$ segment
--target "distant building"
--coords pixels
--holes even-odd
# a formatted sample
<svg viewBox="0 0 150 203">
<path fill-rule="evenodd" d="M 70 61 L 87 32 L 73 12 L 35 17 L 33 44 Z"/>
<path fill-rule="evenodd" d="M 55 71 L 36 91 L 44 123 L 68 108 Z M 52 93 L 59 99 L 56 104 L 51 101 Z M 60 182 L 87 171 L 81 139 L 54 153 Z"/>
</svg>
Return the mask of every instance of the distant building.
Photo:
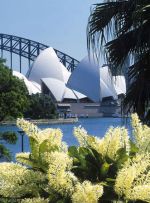
<svg viewBox="0 0 150 203">
<path fill-rule="evenodd" d="M 119 113 L 118 102 L 118 96 L 126 94 L 126 85 L 124 76 L 112 76 L 107 65 L 100 68 L 92 58 L 87 57 L 83 59 L 72 73 L 68 71 L 64 65 L 60 62 L 53 48 L 50 47 L 41 52 L 34 62 L 32 66 L 28 72 L 28 78 L 15 72 L 14 73 L 19 78 L 24 80 L 30 94 L 34 94 L 38 92 L 50 95 L 53 101 L 56 105 L 59 111 L 74 115 L 81 116 L 100 116 L 112 114 Z"/>
</svg>

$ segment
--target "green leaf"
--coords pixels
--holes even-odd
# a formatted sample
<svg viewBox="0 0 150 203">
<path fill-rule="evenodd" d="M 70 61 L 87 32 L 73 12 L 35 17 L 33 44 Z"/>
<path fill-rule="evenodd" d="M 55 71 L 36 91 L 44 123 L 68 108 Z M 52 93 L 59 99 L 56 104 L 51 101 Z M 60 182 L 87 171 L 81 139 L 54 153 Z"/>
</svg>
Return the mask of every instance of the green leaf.
<svg viewBox="0 0 150 203">
<path fill-rule="evenodd" d="M 114 159 L 113 161 L 110 157 L 109 158 L 106 154 L 105 158 L 106 162 L 110 164 L 114 163 Z"/>
<path fill-rule="evenodd" d="M 133 156 L 139 151 L 139 149 L 134 142 L 130 140 L 130 155 Z"/>
<path fill-rule="evenodd" d="M 117 162 L 117 167 L 120 168 L 121 168 L 125 161 L 126 162 L 128 160 L 129 156 L 128 156 L 125 148 L 122 148 L 118 150 L 117 153 L 118 157 Z"/>
<path fill-rule="evenodd" d="M 83 156 L 84 157 L 89 154 L 89 149 L 84 147 L 79 147 L 79 152 L 80 156 Z"/>
<path fill-rule="evenodd" d="M 68 152 L 69 156 L 75 158 L 73 157 L 78 158 L 79 157 L 78 150 L 76 146 L 71 146 L 68 148 Z"/>
<path fill-rule="evenodd" d="M 0 140 L 3 140 L 10 144 L 16 144 L 18 138 L 15 132 L 7 131 L 6 132 L 0 133 Z"/>
<path fill-rule="evenodd" d="M 16 160 L 20 163 L 24 165 L 31 166 L 29 167 L 34 167 L 34 162 L 30 160 L 30 154 L 28 158 L 26 157 L 27 158 L 20 156 L 22 155 L 18 156 L 17 156 Z"/>
<path fill-rule="evenodd" d="M 102 178 L 107 176 L 110 166 L 110 163 L 109 165 L 106 161 L 105 163 L 103 163 L 100 169 L 100 174 Z"/>
<path fill-rule="evenodd" d="M 98 153 L 95 149 L 91 148 L 89 148 L 90 152 L 92 153 L 95 158 L 99 163 L 103 163 L 104 161 L 102 155 L 103 154 Z"/>
<path fill-rule="evenodd" d="M 119 157 L 120 158 L 125 156 L 126 154 L 127 153 L 125 148 L 120 148 L 119 150 L 118 148 L 117 154 Z"/>
<path fill-rule="evenodd" d="M 0 159 L 7 161 L 11 161 L 12 157 L 11 158 L 11 153 L 4 145 L 0 144 Z"/>
<path fill-rule="evenodd" d="M 77 166 L 80 165 L 80 160 L 75 157 L 74 159 L 73 157 L 73 165 Z"/>
<path fill-rule="evenodd" d="M 39 149 L 39 153 L 41 154 L 45 152 L 49 152 L 58 150 L 60 148 L 56 145 L 54 145 L 51 143 L 50 142 L 47 138 L 46 140 L 45 140 L 40 144 Z"/>
<path fill-rule="evenodd" d="M 38 141 L 34 138 L 33 137 L 29 137 L 31 150 L 31 155 L 32 159 L 38 159 L 39 157 L 39 145 Z"/>
<path fill-rule="evenodd" d="M 115 182 L 116 180 L 117 179 L 110 178 L 106 178 L 106 181 L 109 182 Z"/>
</svg>

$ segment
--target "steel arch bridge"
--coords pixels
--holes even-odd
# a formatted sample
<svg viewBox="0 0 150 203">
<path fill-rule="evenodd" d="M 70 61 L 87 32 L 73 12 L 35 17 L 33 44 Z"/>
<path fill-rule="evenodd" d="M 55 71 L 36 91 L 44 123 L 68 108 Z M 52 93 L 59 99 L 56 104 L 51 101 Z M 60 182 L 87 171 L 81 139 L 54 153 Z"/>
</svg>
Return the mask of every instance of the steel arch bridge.
<svg viewBox="0 0 150 203">
<path fill-rule="evenodd" d="M 22 57 L 26 58 L 28 61 L 29 67 L 28 74 L 29 74 L 31 67 L 31 62 L 35 60 L 38 55 L 39 55 L 41 51 L 49 47 L 49 46 L 35 41 L 20 37 L 17 36 L 0 33 L 0 44 L 1 54 L 1 58 L 3 58 L 3 51 L 7 51 L 10 52 L 10 66 L 11 70 L 12 68 L 13 53 L 19 55 L 20 71 L 21 73 L 22 71 Z M 72 72 L 77 65 L 78 65 L 79 61 L 64 53 L 56 49 L 54 49 L 57 55 L 60 60 L 67 69 Z"/>
</svg>

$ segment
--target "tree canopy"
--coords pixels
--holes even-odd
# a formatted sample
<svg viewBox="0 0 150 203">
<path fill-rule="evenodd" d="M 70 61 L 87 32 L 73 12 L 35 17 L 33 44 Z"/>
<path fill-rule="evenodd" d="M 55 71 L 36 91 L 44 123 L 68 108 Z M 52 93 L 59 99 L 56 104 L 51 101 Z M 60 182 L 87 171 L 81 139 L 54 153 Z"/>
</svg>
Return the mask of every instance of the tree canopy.
<svg viewBox="0 0 150 203">
<path fill-rule="evenodd" d="M 18 79 L 17 77 L 13 76 L 11 71 L 5 64 L 5 60 L 1 59 L 0 60 L 0 121 L 4 120 L 8 120 L 20 117 L 27 117 L 35 119 L 53 118 L 56 114 L 56 109 L 54 105 L 51 100 L 50 96 L 41 94 L 31 95 L 29 95 L 28 91 L 25 84 L 23 80 Z"/>
<path fill-rule="evenodd" d="M 24 83 L 24 81 L 22 81 L 16 77 L 12 75 L 12 74 L 11 70 L 6 67 L 4 63 L 5 61 L 1 59 L 0 62 L 0 121 L 12 117 L 14 118 L 21 117 L 28 106 L 28 91 Z"/>
<path fill-rule="evenodd" d="M 24 114 L 24 115 L 27 119 L 28 117 L 34 119 L 47 119 L 56 117 L 56 109 L 49 95 L 39 94 L 32 94 L 34 95 L 29 95 L 28 100 L 29 98 L 29 106 L 25 113 Z"/>
<path fill-rule="evenodd" d="M 87 30 L 88 46 L 89 51 L 92 48 L 97 55 L 103 51 L 104 51 L 107 61 L 113 65 L 116 69 L 120 66 L 122 66 L 128 56 L 131 62 L 128 68 L 129 82 L 130 85 L 128 89 L 124 103 L 127 110 L 130 111 L 130 110 L 135 111 L 143 118 L 149 107 L 150 95 L 150 4 L 149 0 L 127 0 L 123 1 L 117 0 L 107 0 L 102 3 L 96 4 L 93 9 L 89 18 Z"/>
</svg>

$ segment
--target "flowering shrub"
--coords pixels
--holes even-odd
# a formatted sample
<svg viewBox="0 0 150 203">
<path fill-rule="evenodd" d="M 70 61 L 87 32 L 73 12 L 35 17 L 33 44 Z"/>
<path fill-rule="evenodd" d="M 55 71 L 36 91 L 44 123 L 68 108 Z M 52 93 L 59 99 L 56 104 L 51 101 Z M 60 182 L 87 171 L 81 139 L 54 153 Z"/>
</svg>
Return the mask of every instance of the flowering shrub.
<svg viewBox="0 0 150 203">
<path fill-rule="evenodd" d="M 102 138 L 91 136 L 82 127 L 74 128 L 74 134 L 80 145 L 68 147 L 62 140 L 62 132 L 58 129 L 49 129 L 41 130 L 36 126 L 29 122 L 22 119 L 18 119 L 17 124 L 29 136 L 31 151 L 30 153 L 20 153 L 16 155 L 17 163 L 0 163 L 0 190 L 1 202 L 28 203 L 95 203 L 102 202 L 106 203 L 114 201 L 115 202 L 150 202 L 150 128 L 141 124 L 136 114 L 132 114 L 133 137 L 131 141 L 125 128 L 111 128 L 107 131 L 106 135 Z"/>
</svg>

